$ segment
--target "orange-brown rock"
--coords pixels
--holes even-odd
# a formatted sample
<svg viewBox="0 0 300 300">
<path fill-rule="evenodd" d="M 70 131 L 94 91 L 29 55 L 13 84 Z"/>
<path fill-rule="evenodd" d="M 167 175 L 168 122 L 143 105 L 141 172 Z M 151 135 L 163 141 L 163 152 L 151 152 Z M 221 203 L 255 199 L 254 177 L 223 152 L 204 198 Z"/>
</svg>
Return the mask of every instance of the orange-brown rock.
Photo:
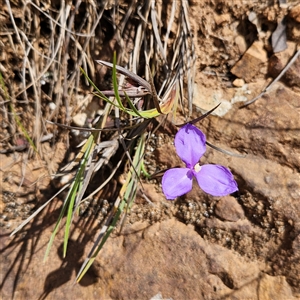
<svg viewBox="0 0 300 300">
<path fill-rule="evenodd" d="M 264 45 L 263 43 L 259 41 L 255 41 L 251 46 L 245 53 L 239 61 L 235 64 L 231 70 L 231 73 L 238 77 L 243 79 L 247 82 L 250 82 L 260 71 L 260 70 L 264 63 L 266 63 L 267 59 L 267 53 L 264 49 Z"/>
<path fill-rule="evenodd" d="M 289 16 L 297 22 L 300 23 L 300 4 L 297 5 L 290 10 L 289 15 Z"/>
<path fill-rule="evenodd" d="M 244 213 L 242 208 L 241 206 L 234 197 L 230 196 L 225 196 L 220 199 L 220 200 L 216 205 L 215 212 L 217 216 L 226 221 L 228 221 L 235 222 L 244 217 Z"/>
<path fill-rule="evenodd" d="M 270 75 L 274 78 L 276 78 L 285 67 L 295 54 L 296 45 L 293 43 L 288 43 L 288 48 L 284 51 L 276 53 L 271 56 L 269 60 L 268 71 Z M 287 69 L 285 74 L 283 75 L 282 79 L 287 85 L 292 86 L 296 86 L 300 87 L 300 56 L 298 56 L 298 57 L 292 65 Z"/>
</svg>

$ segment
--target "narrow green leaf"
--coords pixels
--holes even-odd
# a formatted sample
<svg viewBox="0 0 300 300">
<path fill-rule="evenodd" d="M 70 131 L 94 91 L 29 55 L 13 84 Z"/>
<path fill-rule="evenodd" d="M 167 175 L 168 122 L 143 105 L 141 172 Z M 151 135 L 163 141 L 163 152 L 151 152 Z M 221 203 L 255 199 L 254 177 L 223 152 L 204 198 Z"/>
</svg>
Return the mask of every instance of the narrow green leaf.
<svg viewBox="0 0 300 300">
<path fill-rule="evenodd" d="M 70 194 L 70 198 L 68 201 L 69 204 L 68 209 L 65 228 L 64 242 L 63 251 L 63 255 L 65 258 L 67 251 L 67 244 L 68 244 L 70 228 L 71 226 L 74 213 L 74 205 L 76 197 L 80 192 L 83 185 L 84 178 L 83 175 L 85 171 L 87 162 L 94 144 L 94 140 L 92 135 L 87 141 L 84 147 L 86 150 L 82 159 L 81 160 L 79 168 L 75 176 L 74 181 L 74 188 L 73 188 L 71 193 Z"/>
<path fill-rule="evenodd" d="M 80 68 L 82 73 L 92 86 L 94 87 L 97 92 L 93 92 L 92 94 L 107 102 L 125 112 L 126 113 L 135 117 L 141 116 L 140 114 L 125 108 L 122 103 L 117 88 L 117 95 L 116 97 L 118 104 L 117 104 L 112 101 L 102 93 L 88 76 L 82 68 Z M 114 93 L 115 91 L 115 86 L 114 88 Z M 136 108 L 135 109 L 137 112 Z"/>
<path fill-rule="evenodd" d="M 84 68 L 83 70 L 80 66 L 80 69 L 81 71 L 84 76 L 88 81 L 101 96 L 102 97 L 104 98 L 102 99 L 108 102 L 110 101 L 99 89 L 89 77 L 84 70 Z"/>
<path fill-rule="evenodd" d="M 120 194 L 121 197 L 123 193 L 122 190 L 126 189 L 121 202 L 118 206 L 116 213 L 111 224 L 107 228 L 102 239 L 101 240 L 99 245 L 89 258 L 85 261 L 82 267 L 77 276 L 76 281 L 79 282 L 88 270 L 92 264 L 108 238 L 115 227 L 120 217 L 124 210 L 125 206 L 129 207 L 133 202 L 136 195 L 137 185 L 138 180 L 136 178 L 140 173 L 142 162 L 142 158 L 144 154 L 145 141 L 145 137 L 143 133 L 140 139 L 138 144 L 136 150 L 133 160 L 133 164 L 130 169 L 127 176 L 126 181 L 123 185 Z"/>
<path fill-rule="evenodd" d="M 121 107 L 120 107 L 115 103 L 110 100 L 105 96 L 105 97 L 102 96 L 97 93 L 93 92 L 92 94 L 95 96 L 96 96 L 101 99 L 116 107 L 117 107 L 123 111 Z"/>
<path fill-rule="evenodd" d="M 124 90 L 125 97 L 130 107 L 137 116 L 142 117 L 142 116 L 136 108 L 134 104 L 133 104 L 131 100 L 128 96 L 126 92 Z"/>
<path fill-rule="evenodd" d="M 44 261 L 46 260 L 49 255 L 50 250 L 52 246 L 53 242 L 59 228 L 59 226 L 63 217 L 68 204 L 67 200 L 68 202 L 69 195 L 71 192 L 73 188 L 74 182 L 73 182 L 67 196 L 62 208 L 59 216 L 54 229 L 52 233 L 49 241 L 47 247 L 44 257 Z"/>
<path fill-rule="evenodd" d="M 151 176 L 147 171 L 144 164 L 144 160 L 143 159 L 141 166 L 141 170 L 144 176 L 149 179 L 151 178 Z"/>
<path fill-rule="evenodd" d="M 100 251 L 110 235 L 114 229 L 118 220 L 124 209 L 126 203 L 127 202 L 123 199 L 119 206 L 116 214 L 111 224 L 108 228 L 105 234 L 102 239 L 100 244 L 97 248 L 96 250 L 88 261 L 83 269 L 78 275 L 76 279 L 77 282 L 79 282 L 86 273 L 90 267 L 93 263 L 97 256 Z"/>
</svg>

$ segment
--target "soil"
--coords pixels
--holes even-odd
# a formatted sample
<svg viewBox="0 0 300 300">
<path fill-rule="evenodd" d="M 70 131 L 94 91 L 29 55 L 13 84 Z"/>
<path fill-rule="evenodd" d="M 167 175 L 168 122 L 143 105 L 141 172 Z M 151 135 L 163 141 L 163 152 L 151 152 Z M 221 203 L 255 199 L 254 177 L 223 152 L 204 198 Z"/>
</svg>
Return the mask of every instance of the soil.
<svg viewBox="0 0 300 300">
<path fill-rule="evenodd" d="M 257 264 L 266 263 L 259 271 L 272 276 L 282 276 L 291 292 L 291 299 L 300 299 L 299 230 L 299 181 L 300 161 L 297 157 L 300 147 L 298 122 L 300 103 L 299 71 L 292 69 L 289 77 L 284 77 L 277 89 L 289 95 L 287 102 L 271 104 L 272 109 L 267 109 L 265 104 L 252 104 L 255 108 L 239 113 L 239 104 L 256 97 L 271 81 L 269 61 L 274 61 L 271 42 L 271 35 L 283 17 L 287 16 L 287 37 L 290 51 L 295 53 L 300 41 L 300 24 L 294 11 L 290 11 L 299 3 L 291 1 L 281 6 L 270 1 L 189 1 L 189 15 L 194 46 L 195 66 L 194 104 L 191 119 L 208 110 L 220 101 L 225 104 L 199 125 L 212 143 L 240 155 L 246 154 L 262 160 L 257 165 L 277 163 L 285 168 L 287 178 L 294 178 L 293 195 L 278 192 L 258 191 L 262 183 L 255 183 L 257 169 L 253 169 L 253 177 L 243 176 L 242 166 L 246 168 L 247 159 L 238 164 L 223 153 L 215 154 L 210 148 L 203 159 L 203 163 L 212 162 L 225 164 L 232 169 L 240 188 L 239 194 L 222 198 L 214 198 L 202 193 L 196 184 L 192 192 L 174 201 L 167 201 L 162 193 L 159 175 L 151 179 L 141 178 L 141 186 L 135 202 L 123 223 L 124 228 L 143 222 L 150 226 L 170 221 L 176 221 L 188 225 L 186 230 L 195 231 L 208 245 L 219 246 Z M 5 296 L 23 300 L 28 294 L 28 287 L 18 277 L 25 274 L 26 266 L 20 267 L 19 272 L 11 271 L 19 256 L 12 253 L 15 246 L 29 255 L 31 247 L 23 246 L 30 241 L 34 244 L 36 236 L 50 235 L 65 194 L 56 197 L 52 206 L 40 215 L 16 239 L 9 239 L 8 234 L 58 191 L 70 177 L 66 175 L 56 177 L 53 175 L 74 158 L 78 151 L 76 147 L 86 133 L 74 133 L 52 125 L 46 124 L 44 120 L 50 120 L 65 124 L 74 124 L 73 118 L 81 113 L 85 118 L 93 120 L 96 111 L 104 108 L 93 97 L 89 97 L 89 89 L 81 82 L 69 99 L 64 93 L 63 84 L 56 84 L 72 74 L 72 61 L 78 59 L 76 51 L 70 47 L 66 74 L 54 73 L 55 65 L 40 78 L 40 87 L 32 86 L 23 92 L 23 79 L 29 85 L 32 70 L 25 68 L 27 74 L 21 74 L 24 63 L 24 53 L 9 16 L 11 11 L 18 25 L 23 28 L 33 46 L 41 52 L 52 42 L 51 29 L 45 17 L 34 8 L 26 11 L 26 19 L 31 20 L 30 26 L 20 26 L 25 19 L 19 3 L 10 2 L 11 8 L 1 2 L 4 11 L 0 13 L 1 33 L 0 68 L 13 108 L 6 103 L 5 91 L 1 89 L 1 127 L 0 135 L 1 191 L 0 200 L 1 256 L 10 257 L 5 263 L 2 259 L 1 285 L 5 291 Z M 83 239 L 95 240 L 98 227 L 113 207 L 112 200 L 119 192 L 123 178 L 121 169 L 105 189 L 83 203 L 75 223 L 74 235 Z M 151 137 L 146 147 L 145 164 L 148 173 L 153 174 L 182 164 L 175 151 L 173 141 L 177 128 L 172 122 L 170 117 Z M 133 51 L 136 19 L 131 17 L 124 30 L 124 48 L 115 45 L 115 36 L 111 21 L 112 10 L 106 9 L 94 47 L 90 49 L 90 59 L 110 60 L 115 49 L 122 54 L 124 64 L 128 61 L 129 53 Z M 293 108 L 294 114 L 290 113 L 282 122 L 289 125 L 276 136 L 272 137 L 273 132 L 279 132 L 274 121 L 276 109 L 280 105 Z M 163 11 L 161 21 L 162 31 L 166 31 L 171 13 L 172 1 L 164 1 L 157 6 Z M 237 76 L 233 68 L 243 59 L 246 65 L 257 54 L 258 59 L 244 76 Z M 87 194 L 97 188 L 111 169 L 109 163 L 87 190 Z M 76 17 L 76 31 L 80 29 L 80 20 L 86 17 L 88 4 L 83 1 Z M 102 86 L 110 85 L 111 74 L 102 72 L 93 75 Z M 283 148 L 257 146 L 254 139 L 266 142 L 270 136 Z M 37 146 L 36 151 L 31 147 L 14 114 L 17 115 Z M 268 137 L 266 133 L 244 133 L 245 127 L 271 129 Z M 63 266 L 66 276 L 65 282 L 50 289 L 60 288 L 75 276 L 67 267 Z M 245 57 L 245 53 L 256 41 L 260 42 L 255 54 Z M 96 284 L 91 277 L 102 277 L 95 271 L 88 273 L 87 286 Z M 127 298 L 116 290 L 114 294 L 102 294 L 103 298 Z M 177 26 L 175 21 L 170 36 L 170 45 L 175 39 Z M 42 10 L 48 11 L 46 5 L 51 5 L 53 10 L 59 8 L 59 3 L 43 4 Z M 122 14 L 131 7 L 124 2 L 119 7 Z M 183 123 L 186 119 L 182 114 L 178 114 L 175 124 Z M 40 248 L 45 248 L 48 239 L 38 238 Z M 225 285 L 238 290 L 234 283 L 224 279 Z M 87 238 L 81 238 L 80 230 L 84 232 L 90 231 Z M 236 79 L 243 79 L 241 87 L 234 84 Z M 44 66 L 36 65 L 35 73 L 41 71 Z M 272 171 L 268 170 L 268 180 L 273 181 Z M 249 20 L 249 13 L 257 17 L 253 22 Z M 37 57 L 31 56 L 31 63 L 38 63 Z M 82 257 L 74 255 L 74 264 Z M 171 294 L 165 294 L 160 286 L 163 296 L 172 298 Z M 298 208 L 286 214 L 293 205 Z M 276 206 L 279 201 L 289 203 Z M 202 298 L 211 299 L 211 293 Z M 245 299 L 239 296 L 227 299 Z M 300 63 L 296 62 L 294 68 L 299 68 Z M 140 297 L 151 299 L 149 294 Z M 54 246 L 58 249 L 61 245 L 57 242 Z M 266 101 L 267 96 L 257 101 Z M 232 124 L 231 137 L 228 131 Z M 82 297 L 91 297 L 83 292 Z M 288 136 L 290 131 L 294 132 L 292 137 Z M 145 201 L 145 196 L 153 202 Z M 61 232 L 58 239 L 63 239 Z M 258 299 L 273 299 L 266 297 Z"/>
</svg>

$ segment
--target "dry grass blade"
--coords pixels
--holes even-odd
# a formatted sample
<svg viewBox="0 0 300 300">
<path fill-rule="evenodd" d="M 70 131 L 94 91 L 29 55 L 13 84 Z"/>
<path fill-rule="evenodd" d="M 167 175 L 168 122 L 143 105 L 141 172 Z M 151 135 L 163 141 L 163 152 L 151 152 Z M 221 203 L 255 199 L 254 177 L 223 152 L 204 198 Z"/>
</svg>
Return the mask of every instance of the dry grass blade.
<svg viewBox="0 0 300 300">
<path fill-rule="evenodd" d="M 223 153 L 234 157 L 245 158 L 246 156 L 247 155 L 236 154 L 238 153 L 233 153 L 233 152 L 222 149 L 206 141 L 206 144 L 212 148 L 218 151 Z"/>
<path fill-rule="evenodd" d="M 160 34 L 158 28 L 157 19 L 157 13 L 155 9 L 155 3 L 156 2 L 152 1 L 151 10 L 151 18 L 153 29 L 154 35 L 159 49 L 159 53 L 162 57 L 164 61 L 164 66 L 167 70 L 168 69 L 167 58 L 165 54 L 164 48 L 161 41 Z M 158 17 L 160 20 L 161 18 Z"/>
<path fill-rule="evenodd" d="M 67 188 L 68 188 L 70 184 L 66 184 L 54 195 L 46 202 L 35 211 L 31 216 L 21 223 L 18 227 L 14 229 L 10 235 L 11 237 L 23 228 L 34 218 L 52 201 L 53 200 L 61 193 Z"/>
<path fill-rule="evenodd" d="M 163 49 L 164 55 L 166 58 L 167 54 L 167 49 L 168 45 L 169 37 L 172 27 L 173 23 L 174 23 L 174 19 L 176 10 L 176 7 L 178 3 L 177 1 L 173 1 L 171 12 L 171 13 L 165 36 L 164 46 Z"/>
<path fill-rule="evenodd" d="M 150 83 L 145 80 L 136 74 L 122 67 L 117 65 L 116 68 L 118 72 L 128 77 L 132 80 L 136 82 L 141 86 L 145 88 L 150 94 L 152 90 Z M 113 68 L 113 64 L 105 61 L 99 60 L 96 61 L 96 62 L 103 65 Z"/>
<path fill-rule="evenodd" d="M 268 92 L 275 83 L 280 80 L 291 66 L 296 60 L 300 54 L 300 50 L 298 50 L 280 73 L 262 92 L 257 96 L 251 100 L 248 101 L 243 104 L 240 108 L 243 108 L 253 103 L 263 96 L 264 94 Z"/>
<path fill-rule="evenodd" d="M 195 66 L 195 60 L 196 60 L 194 43 L 193 42 L 192 38 L 193 36 L 191 28 L 189 21 L 187 5 L 185 1 L 182 1 L 183 15 L 183 27 L 185 34 L 185 41 L 186 59 L 187 67 L 184 73 L 186 74 L 187 78 L 188 101 L 189 111 L 189 115 L 191 115 L 192 111 L 192 107 L 194 88 Z"/>
</svg>

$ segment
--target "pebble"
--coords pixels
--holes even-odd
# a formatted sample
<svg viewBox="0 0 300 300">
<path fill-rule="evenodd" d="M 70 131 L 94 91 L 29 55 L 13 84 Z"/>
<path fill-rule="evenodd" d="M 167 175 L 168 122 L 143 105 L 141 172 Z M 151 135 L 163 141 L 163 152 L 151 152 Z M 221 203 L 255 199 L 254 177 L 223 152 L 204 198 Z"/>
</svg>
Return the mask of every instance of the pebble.
<svg viewBox="0 0 300 300">
<path fill-rule="evenodd" d="M 246 40 L 245 39 L 242 35 L 239 35 L 235 37 L 234 41 L 239 51 L 240 55 L 242 55 L 246 52 L 247 48 Z"/>
<path fill-rule="evenodd" d="M 240 87 L 244 86 L 245 82 L 243 79 L 238 78 L 234 80 L 232 84 L 234 84 L 232 85 L 236 87 Z"/>
<path fill-rule="evenodd" d="M 83 127 L 85 124 L 87 118 L 87 114 L 85 113 L 79 113 L 73 117 L 73 122 L 76 126 L 81 127 Z"/>
<path fill-rule="evenodd" d="M 245 82 L 249 82 L 259 73 L 261 68 L 263 64 L 267 62 L 268 59 L 266 49 L 265 51 L 263 42 L 259 41 L 255 41 L 245 53 L 239 61 L 235 64 L 231 70 L 231 73 L 240 78 L 244 78 Z"/>
<path fill-rule="evenodd" d="M 241 206 L 234 197 L 230 196 L 224 196 L 216 205 L 215 210 L 215 214 L 220 218 L 226 221 L 235 222 L 239 220 L 240 219 L 244 218 L 244 212 Z"/>
<path fill-rule="evenodd" d="M 56 108 L 56 104 L 54 102 L 50 102 L 49 105 L 50 110 L 55 110 Z"/>
<path fill-rule="evenodd" d="M 214 20 L 218 26 L 219 25 L 220 25 L 224 23 L 229 23 L 231 20 L 231 15 L 228 13 L 224 13 L 226 14 L 220 14 L 222 15 L 216 14 L 214 16 Z"/>
</svg>

